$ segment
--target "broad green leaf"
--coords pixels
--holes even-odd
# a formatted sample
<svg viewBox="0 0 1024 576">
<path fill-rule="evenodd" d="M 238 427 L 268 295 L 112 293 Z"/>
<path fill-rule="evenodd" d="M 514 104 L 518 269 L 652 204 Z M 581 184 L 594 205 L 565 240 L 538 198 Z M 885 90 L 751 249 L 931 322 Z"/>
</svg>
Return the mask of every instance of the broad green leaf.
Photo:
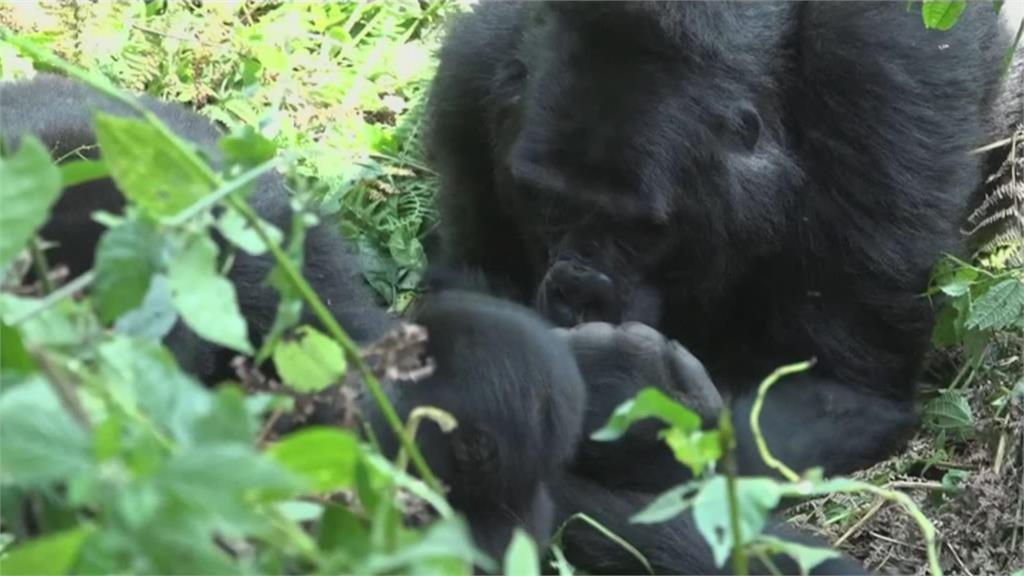
<svg viewBox="0 0 1024 576">
<path fill-rule="evenodd" d="M 214 189 L 215 183 L 182 147 L 190 145 L 168 137 L 165 133 L 145 120 L 98 113 L 96 117 L 96 132 L 103 159 L 111 175 L 126 197 L 152 215 L 158 217 L 172 216 L 204 197 Z"/>
<path fill-rule="evenodd" d="M 286 469 L 307 479 L 316 492 L 326 492 L 349 488 L 354 485 L 356 465 L 360 458 L 362 450 L 355 436 L 350 431 L 334 428 L 307 428 L 288 435 L 268 448 L 266 453 Z"/>
<path fill-rule="evenodd" d="M 229 163 L 247 168 L 252 168 L 273 158 L 276 153 L 276 145 L 263 136 L 250 126 L 244 125 L 241 129 L 229 135 L 222 137 L 218 143 L 219 148 L 224 152 L 225 158 Z"/>
<path fill-rule="evenodd" d="M 969 328 L 984 330 L 1005 328 L 1019 321 L 1024 311 L 1024 281 L 1014 278 L 1008 278 L 994 285 L 974 302 L 965 324 Z"/>
<path fill-rule="evenodd" d="M 125 338 L 118 338 L 99 347 L 100 372 L 104 386 L 110 395 L 112 401 L 129 413 L 139 411 L 163 430 L 169 433 L 175 441 L 186 444 L 191 441 L 197 419 L 211 411 L 212 400 L 211 393 L 178 368 L 173 356 L 156 342 Z"/>
<path fill-rule="evenodd" d="M 700 485 L 690 482 L 670 489 L 659 495 L 640 511 L 631 518 L 631 522 L 642 524 L 653 524 L 665 522 L 681 514 L 692 505 L 692 495 Z"/>
<path fill-rule="evenodd" d="M 109 173 L 105 163 L 99 160 L 93 160 L 82 159 L 62 163 L 59 168 L 62 180 L 62 184 L 64 188 L 69 188 L 76 185 L 108 177 Z"/>
<path fill-rule="evenodd" d="M 296 494 L 304 487 L 300 480 L 273 461 L 263 457 L 249 446 L 237 444 L 196 445 L 171 457 L 158 473 L 157 481 L 162 488 L 169 491 L 182 501 L 200 510 L 239 524 L 238 528 L 257 521 L 256 498 L 262 494 L 268 494 L 276 498 Z"/>
<path fill-rule="evenodd" d="M 929 29 L 948 30 L 954 26 L 959 19 L 966 6 L 966 0 L 955 0 L 951 1 L 943 0 L 924 0 L 922 8 L 922 17 L 925 27 Z"/>
<path fill-rule="evenodd" d="M 800 543 L 787 541 L 771 536 L 762 534 L 758 539 L 758 543 L 766 546 L 770 554 L 784 554 L 796 561 L 801 570 L 801 574 L 805 576 L 813 569 L 823 562 L 841 555 L 839 551 L 828 548 L 808 546 Z"/>
<path fill-rule="evenodd" d="M 352 558 L 357 559 L 365 558 L 370 551 L 370 536 L 366 520 L 355 516 L 353 512 L 344 506 L 329 504 L 324 511 L 324 517 L 318 527 L 317 541 L 322 549 L 329 551 L 342 551 Z"/>
<path fill-rule="evenodd" d="M 12 576 L 48 576 L 70 573 L 75 563 L 84 542 L 93 530 L 91 526 L 83 525 L 73 529 L 44 536 L 17 546 L 0 557 L 0 574 Z"/>
<path fill-rule="evenodd" d="M 160 270 L 163 245 L 162 237 L 152 224 L 143 220 L 130 220 L 117 227 L 106 231 L 101 238 L 97 246 L 93 295 L 99 317 L 105 324 L 142 304 L 148 292 L 152 276 Z"/>
<path fill-rule="evenodd" d="M 954 392 L 950 392 L 942 394 L 926 403 L 922 419 L 926 427 L 932 430 L 963 435 L 971 432 L 974 424 L 973 412 L 966 398 L 961 394 Z"/>
<path fill-rule="evenodd" d="M 266 245 L 259 235 L 236 210 L 227 210 L 217 219 L 217 229 L 227 240 L 250 255 L 261 255 L 267 251 Z M 260 226 L 275 245 L 280 245 L 282 237 L 280 230 L 263 220 Z"/>
<path fill-rule="evenodd" d="M 661 436 L 672 450 L 676 459 L 688 467 L 693 472 L 694 476 L 700 476 L 708 465 L 717 461 L 721 456 L 721 446 L 718 431 L 696 431 L 687 433 L 676 428 L 672 428 L 663 432 Z"/>
<path fill-rule="evenodd" d="M 0 370 L 4 371 L 28 373 L 35 369 L 35 362 L 28 353 L 20 333 L 17 329 L 4 323 L 0 323 Z"/>
<path fill-rule="evenodd" d="M 536 545 L 528 535 L 520 529 L 516 527 L 505 556 L 503 565 L 505 574 L 520 576 L 540 576 L 540 565 Z"/>
<path fill-rule="evenodd" d="M 87 474 L 92 465 L 92 450 L 90 436 L 65 410 L 50 385 L 41 377 L 34 377 L 28 382 L 5 390 L 0 397 L 0 436 L 3 440 L 3 449 L 0 453 L 0 476 L 5 482 L 42 484 Z"/>
<path fill-rule="evenodd" d="M 344 375 L 347 365 L 344 353 L 334 340 L 309 326 L 302 326 L 296 330 L 294 336 L 279 341 L 273 353 L 274 364 L 284 383 L 292 389 L 303 393 L 320 391 L 335 383 Z"/>
<path fill-rule="evenodd" d="M 972 285 L 977 281 L 978 271 L 972 268 L 964 266 L 958 269 L 939 286 L 939 289 L 945 294 L 952 297 L 958 297 L 967 293 Z"/>
<path fill-rule="evenodd" d="M 259 430 L 259 424 L 256 417 L 247 407 L 245 394 L 235 386 L 222 385 L 217 388 L 211 409 L 196 420 L 193 430 L 193 441 L 199 445 L 236 442 L 242 444 L 253 442 Z"/>
<path fill-rule="evenodd" d="M 160 341 L 170 332 L 178 318 L 178 313 L 171 299 L 171 290 L 167 276 L 163 274 L 156 274 L 151 278 L 148 290 L 140 306 L 120 316 L 115 323 L 115 329 L 122 334 L 152 341 Z"/>
<path fill-rule="evenodd" d="M 11 156 L 0 158 L 0 223 L 0 266 L 6 265 L 23 249 L 39 227 L 47 221 L 51 206 L 61 196 L 61 173 L 53 163 L 46 147 L 34 135 L 27 135 L 22 138 L 18 151 Z"/>
<path fill-rule="evenodd" d="M 614 441 L 621 437 L 633 423 L 648 418 L 657 418 L 680 431 L 691 432 L 699 429 L 701 421 L 698 415 L 669 397 L 659 390 L 654 388 L 645 388 L 638 393 L 635 398 L 627 401 L 617 407 L 607 424 L 590 435 L 593 440 L 604 441 Z"/>
<path fill-rule="evenodd" d="M 208 236 L 198 236 L 190 239 L 186 246 L 169 262 L 168 269 L 171 291 L 171 298 L 185 323 L 200 336 L 207 340 L 246 354 L 252 354 L 246 323 L 242 318 L 233 284 L 217 273 L 217 246 Z"/>
<path fill-rule="evenodd" d="M 704 485 L 693 500 L 693 512 L 696 526 L 712 550 L 716 566 L 722 567 L 736 544 L 730 521 L 730 512 L 726 476 L 715 476 Z M 752 540 L 761 533 L 772 509 L 778 504 L 780 497 L 780 489 L 774 480 L 766 478 L 737 478 L 736 483 L 736 495 L 739 512 L 739 525 L 742 540 L 741 545 Z"/>
</svg>

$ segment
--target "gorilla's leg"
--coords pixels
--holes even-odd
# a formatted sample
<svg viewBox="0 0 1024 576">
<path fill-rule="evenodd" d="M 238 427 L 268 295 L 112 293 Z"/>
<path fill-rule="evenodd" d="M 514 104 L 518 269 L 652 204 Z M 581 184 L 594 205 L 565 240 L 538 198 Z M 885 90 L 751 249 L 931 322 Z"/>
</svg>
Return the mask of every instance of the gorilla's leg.
<svg viewBox="0 0 1024 576">
<path fill-rule="evenodd" d="M 634 524 L 628 520 L 655 497 L 649 494 L 624 490 L 612 490 L 577 475 L 565 475 L 552 484 L 551 490 L 560 518 L 566 518 L 574 513 L 583 512 L 635 547 L 657 573 L 678 574 L 732 574 L 731 563 L 719 568 L 714 563 L 710 548 L 696 528 L 692 515 L 686 513 L 664 523 L 653 525 Z M 576 567 L 591 573 L 622 574 L 642 574 L 647 570 L 633 554 L 582 521 L 572 521 L 564 528 L 562 541 L 567 559 Z M 864 568 L 844 556 L 821 564 L 811 573 L 844 575 L 865 574 Z M 825 546 L 821 542 L 792 530 L 775 520 L 765 531 L 782 539 L 813 546 Z M 770 560 L 785 574 L 799 574 L 799 568 L 786 557 L 778 556 Z M 750 567 L 753 574 L 769 574 L 769 568 L 754 561 Z"/>
</svg>

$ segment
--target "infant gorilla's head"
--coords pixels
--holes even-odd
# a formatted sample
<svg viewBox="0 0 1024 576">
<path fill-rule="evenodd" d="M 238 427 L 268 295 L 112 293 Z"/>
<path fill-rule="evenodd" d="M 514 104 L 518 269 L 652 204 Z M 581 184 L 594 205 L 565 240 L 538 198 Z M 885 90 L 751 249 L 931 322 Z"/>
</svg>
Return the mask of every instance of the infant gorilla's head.
<svg viewBox="0 0 1024 576">
<path fill-rule="evenodd" d="M 522 42 L 494 76 L 489 101 L 492 132 L 496 141 L 498 193 L 503 210 L 512 215 L 531 250 L 537 309 L 563 327 L 596 320 L 617 323 L 633 319 L 657 327 L 665 289 L 682 278 L 704 278 L 742 242 L 752 254 L 767 246 L 781 219 L 777 194 L 787 162 L 779 142 L 777 112 L 772 108 L 773 88 L 756 84 L 773 64 L 773 37 L 762 38 L 755 56 L 744 50 L 751 42 L 749 28 L 737 41 L 724 42 L 708 32 L 708 21 L 725 28 L 734 25 L 732 18 L 704 14 L 716 6 L 673 5 L 635 8 L 628 3 L 583 10 L 570 4 L 532 5 Z M 680 11 L 669 27 L 658 10 Z M 623 19 L 636 20 L 638 25 L 622 26 Z"/>
</svg>

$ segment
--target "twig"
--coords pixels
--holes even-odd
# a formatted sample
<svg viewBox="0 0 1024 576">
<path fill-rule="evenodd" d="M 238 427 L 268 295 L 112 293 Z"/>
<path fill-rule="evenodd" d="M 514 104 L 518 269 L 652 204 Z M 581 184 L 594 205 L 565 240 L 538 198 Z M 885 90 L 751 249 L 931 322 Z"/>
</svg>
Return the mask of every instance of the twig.
<svg viewBox="0 0 1024 576">
<path fill-rule="evenodd" d="M 45 376 L 47 381 L 54 391 L 64 409 L 69 413 L 84 430 L 91 430 L 91 422 L 77 394 L 76 387 L 65 378 L 49 360 L 47 356 L 39 350 L 34 348 L 29 350 L 31 356 Z"/>
<path fill-rule="evenodd" d="M 946 541 L 945 544 L 952 554 L 954 559 L 967 576 L 974 576 L 972 572 L 968 569 L 950 542 Z"/>
<path fill-rule="evenodd" d="M 64 299 L 87 288 L 93 281 L 95 277 L 95 273 L 90 270 L 58 289 L 52 292 L 40 301 L 37 305 L 18 316 L 9 319 L 10 325 L 16 325 L 20 324 Z"/>
<path fill-rule="evenodd" d="M 889 543 L 894 544 L 918 551 L 922 550 L 921 546 L 905 542 L 879 533 L 871 530 L 869 533 L 872 537 Z"/>
<path fill-rule="evenodd" d="M 51 277 L 51 272 L 41 245 L 41 241 L 38 237 L 34 237 L 30 242 L 30 247 L 32 262 L 36 270 L 36 274 L 40 277 L 40 282 L 45 294 L 53 293 L 54 287 Z"/>
<path fill-rule="evenodd" d="M 839 547 L 857 532 L 885 506 L 889 501 L 879 498 L 873 506 L 852 526 L 834 542 L 834 547 Z"/>
<path fill-rule="evenodd" d="M 132 28 L 141 32 L 149 34 L 172 39 L 184 42 L 194 43 L 198 43 L 202 44 L 202 41 L 197 38 L 189 38 L 153 29 L 136 24 L 131 24 Z"/>
</svg>

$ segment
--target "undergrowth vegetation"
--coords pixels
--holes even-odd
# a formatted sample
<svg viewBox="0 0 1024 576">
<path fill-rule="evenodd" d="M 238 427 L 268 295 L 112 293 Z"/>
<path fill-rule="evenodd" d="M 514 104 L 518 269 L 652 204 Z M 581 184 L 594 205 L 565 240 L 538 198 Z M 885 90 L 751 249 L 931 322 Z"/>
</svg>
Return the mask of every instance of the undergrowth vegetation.
<svg viewBox="0 0 1024 576">
<path fill-rule="evenodd" d="M 414 448 L 391 463 L 349 428 L 309 428 L 274 439 L 265 420 L 295 408 L 293 394 L 315 392 L 339 381 L 379 391 L 377 376 L 338 325 L 320 313 L 324 332 L 297 324 L 296 306 L 318 301 L 298 273 L 301 256 L 296 240 L 318 215 L 334 219 L 358 248 L 368 281 L 383 301 L 399 312 L 413 299 L 426 263 L 423 245 L 431 231 L 436 182 L 419 149 L 422 107 L 444 21 L 464 6 L 454 2 L 284 3 L 242 0 L 229 2 L 9 3 L 0 5 L 0 79 L 12 80 L 55 68 L 129 103 L 134 91 L 188 104 L 225 127 L 226 166 L 217 172 L 153 118 L 97 117 L 102 161 L 76 161 L 57 167 L 42 144 L 29 140 L 0 164 L 3 212 L 0 251 L 2 335 L 0 574 L 113 573 L 465 573 L 474 565 L 513 574 L 537 573 L 545 545 L 518 533 L 504 558 L 483 557 Z M 697 479 L 663 494 L 633 520 L 655 524 L 690 511 L 719 563 L 745 574 L 748 558 L 783 551 L 808 569 L 833 554 L 762 535 L 769 511 L 784 498 L 825 496 L 795 510 L 795 521 L 818 527 L 848 551 L 880 566 L 882 552 L 910 557 L 910 569 L 969 573 L 968 564 L 1005 572 L 1024 567 L 1022 507 L 988 527 L 1005 549 L 960 538 L 949 518 L 961 518 L 999 486 L 1006 490 L 997 506 L 1024 506 L 1024 279 L 1021 238 L 1011 230 L 984 244 L 970 261 L 951 258 L 938 266 L 930 293 L 940 312 L 933 343 L 939 348 L 923 410 L 924 430 L 905 455 L 852 478 L 823 479 L 817 471 L 791 471 L 762 445 L 762 455 L 783 479 L 739 478 L 729 473 L 733 438 L 728 413 L 713 430 L 702 429 L 697 415 L 651 389 L 620 407 L 595 438 L 613 440 L 639 419 L 656 418 L 665 422 L 664 439 Z M 45 262 L 35 235 L 65 185 L 107 173 L 117 181 L 132 207 L 124 216 L 99 215 L 107 226 L 93 272 L 70 284 Z M 178 368 L 160 341 L 178 317 L 205 338 L 259 359 L 273 358 L 286 387 L 281 394 L 244 394 L 238 385 L 207 390 Z M 258 351 L 248 342 L 231 285 L 221 276 L 214 230 L 230 240 L 230 250 L 272 254 L 277 265 L 270 281 L 284 297 L 273 335 Z M 286 172 L 300 210 L 287 245 L 277 245 L 282 232 L 261 221 L 244 202 L 249 183 L 267 169 Z M 1000 199 L 1022 200 L 1024 144 L 1019 134 L 1007 144 L 1021 152 L 1000 169 Z M 957 2 L 933 3 L 922 12 L 926 26 L 955 26 Z M 560 553 L 555 534 L 551 564 L 561 574 L 573 572 Z M 762 395 L 779 379 L 807 365 L 784 367 L 763 382 Z M 625 547 L 631 546 L 587 517 L 576 517 Z M 157 193 L 170 178 L 180 192 L 169 199 Z M 28 288 L 20 281 L 33 266 L 41 279 Z M 302 339 L 281 338 L 295 329 L 306 334 Z M 449 426 L 445 414 L 424 414 Z M 406 423 L 392 423 L 408 441 Z M 897 542 L 878 551 L 885 537 Z"/>
</svg>

